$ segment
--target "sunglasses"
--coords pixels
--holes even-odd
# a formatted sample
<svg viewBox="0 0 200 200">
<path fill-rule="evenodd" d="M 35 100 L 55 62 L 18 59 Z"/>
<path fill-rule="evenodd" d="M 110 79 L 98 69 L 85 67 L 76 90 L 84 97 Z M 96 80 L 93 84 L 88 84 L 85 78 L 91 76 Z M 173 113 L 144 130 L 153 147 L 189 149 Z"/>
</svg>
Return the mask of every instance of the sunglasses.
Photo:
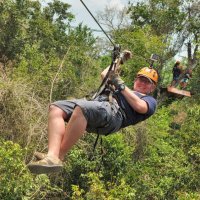
<svg viewBox="0 0 200 200">
<path fill-rule="evenodd" d="M 142 77 L 138 77 L 134 80 L 136 81 L 139 80 L 137 81 L 142 82 L 146 84 L 152 84 L 154 82 L 148 79 L 149 78 Z"/>
</svg>

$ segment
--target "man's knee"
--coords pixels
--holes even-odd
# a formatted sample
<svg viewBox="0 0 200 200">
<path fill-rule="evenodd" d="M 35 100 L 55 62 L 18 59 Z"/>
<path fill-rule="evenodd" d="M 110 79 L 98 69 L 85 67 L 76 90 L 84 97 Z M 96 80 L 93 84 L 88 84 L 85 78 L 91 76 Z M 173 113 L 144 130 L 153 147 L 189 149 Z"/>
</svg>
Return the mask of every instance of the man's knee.
<svg viewBox="0 0 200 200">
<path fill-rule="evenodd" d="M 64 119 L 67 118 L 67 114 L 60 108 L 59 107 L 54 105 L 50 105 L 49 108 L 49 116 L 59 117 L 60 116 L 64 118 Z"/>
<path fill-rule="evenodd" d="M 57 112 L 62 109 L 60 109 L 60 108 L 54 105 L 50 105 L 49 108 L 49 112 Z"/>
</svg>

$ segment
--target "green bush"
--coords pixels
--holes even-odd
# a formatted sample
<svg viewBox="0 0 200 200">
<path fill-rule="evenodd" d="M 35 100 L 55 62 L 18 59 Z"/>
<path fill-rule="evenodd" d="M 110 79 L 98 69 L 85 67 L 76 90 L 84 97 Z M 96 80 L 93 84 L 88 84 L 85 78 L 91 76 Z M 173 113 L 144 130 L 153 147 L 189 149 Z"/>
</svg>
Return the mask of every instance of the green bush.
<svg viewBox="0 0 200 200">
<path fill-rule="evenodd" d="M 88 191 L 85 191 L 79 187 L 74 185 L 72 187 L 73 192 L 72 197 L 73 200 L 81 200 L 85 199 L 90 200 L 133 200 L 135 199 L 135 189 L 128 185 L 125 179 L 118 179 L 118 181 L 114 182 L 104 182 L 102 174 L 100 173 L 99 173 L 92 172 L 87 174 L 88 180 Z"/>
<path fill-rule="evenodd" d="M 1 184 L 0 185 L 0 199 L 21 199 L 19 198 L 23 196 L 28 192 L 29 192 L 32 186 L 31 184 L 32 178 L 26 169 L 25 163 L 23 163 L 23 151 L 20 147 L 20 146 L 10 141 L 6 141 L 8 142 L 1 142 L 0 149 L 0 175 L 1 173 L 0 180 Z"/>
<path fill-rule="evenodd" d="M 6 200 L 33 199 L 44 199 L 51 194 L 52 196 L 56 194 L 57 196 L 62 194 L 62 190 L 54 186 L 51 186 L 49 179 L 46 175 L 33 176 L 28 170 L 24 161 L 24 158 L 26 151 L 22 149 L 19 145 L 10 141 L 0 141 L 0 156 L 1 154 L 0 161 L 0 199 Z"/>
</svg>

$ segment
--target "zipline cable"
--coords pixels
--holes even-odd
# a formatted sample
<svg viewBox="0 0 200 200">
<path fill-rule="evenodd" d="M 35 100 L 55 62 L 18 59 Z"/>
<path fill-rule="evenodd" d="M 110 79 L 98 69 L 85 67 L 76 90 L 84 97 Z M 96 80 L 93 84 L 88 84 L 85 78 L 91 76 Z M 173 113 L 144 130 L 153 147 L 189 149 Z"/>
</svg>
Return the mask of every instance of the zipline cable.
<svg viewBox="0 0 200 200">
<path fill-rule="evenodd" d="M 114 42 L 113 42 L 106 32 L 104 30 L 102 27 L 93 15 L 90 11 L 82 0 L 80 0 L 81 2 L 89 13 L 93 18 L 98 25 L 106 36 L 112 44 L 114 46 L 115 46 Z"/>
</svg>

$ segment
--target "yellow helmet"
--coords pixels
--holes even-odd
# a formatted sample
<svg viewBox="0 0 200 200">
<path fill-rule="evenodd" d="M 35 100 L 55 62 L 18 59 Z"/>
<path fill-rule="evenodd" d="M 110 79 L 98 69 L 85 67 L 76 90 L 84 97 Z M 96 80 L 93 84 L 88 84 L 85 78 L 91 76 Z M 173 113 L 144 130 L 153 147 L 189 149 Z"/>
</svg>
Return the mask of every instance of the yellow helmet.
<svg viewBox="0 0 200 200">
<path fill-rule="evenodd" d="M 149 79 L 150 79 L 157 84 L 158 82 L 158 75 L 157 71 L 151 68 L 145 67 L 141 69 L 137 74 L 137 76 L 143 76 Z"/>
</svg>

